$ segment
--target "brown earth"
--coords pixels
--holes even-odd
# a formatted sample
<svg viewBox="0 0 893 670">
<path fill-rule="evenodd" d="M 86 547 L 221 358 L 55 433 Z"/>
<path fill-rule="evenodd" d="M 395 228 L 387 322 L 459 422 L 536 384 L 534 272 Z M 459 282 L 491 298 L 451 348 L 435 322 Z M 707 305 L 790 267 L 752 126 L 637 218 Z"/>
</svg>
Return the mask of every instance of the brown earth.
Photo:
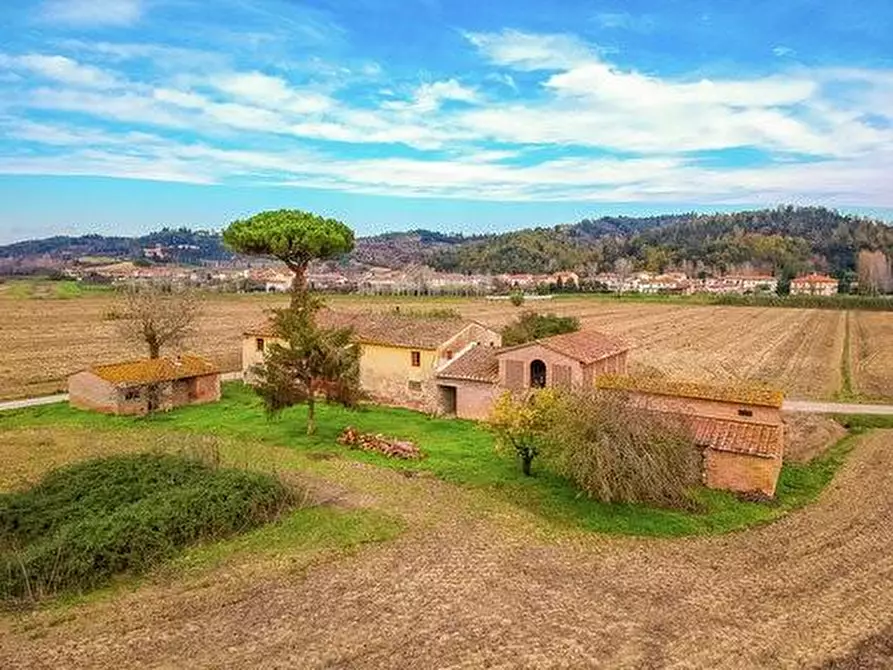
<svg viewBox="0 0 893 670">
<path fill-rule="evenodd" d="M 893 314 L 886 312 L 852 312 L 850 319 L 850 334 L 851 366 L 854 393 L 869 399 L 885 399 L 893 396 Z"/>
<path fill-rule="evenodd" d="M 535 517 L 439 481 L 413 478 L 352 462 L 326 462 L 331 478 L 363 489 L 365 502 L 404 515 L 410 529 L 399 539 L 296 572 L 285 562 L 260 572 L 224 568 L 201 580 L 155 583 L 110 599 L 0 620 L 0 668 L 226 667 L 231 668 L 513 668 L 517 667 L 726 668 L 812 668 L 837 659 L 843 668 L 885 657 L 893 614 L 893 500 L 887 483 L 893 474 L 893 431 L 864 436 L 818 503 L 763 528 L 720 537 L 667 540 L 622 539 L 545 528 Z"/>
<path fill-rule="evenodd" d="M 624 302 L 583 297 L 531 303 L 521 307 L 578 316 L 584 326 L 628 339 L 635 347 L 630 360 L 633 371 L 656 371 L 676 378 L 718 382 L 743 381 L 775 384 L 793 398 L 831 399 L 840 389 L 846 314 L 839 311 Z M 48 394 L 64 390 L 66 376 L 92 364 L 113 362 L 142 355 L 140 348 L 120 341 L 115 322 L 104 319 L 114 308 L 113 294 L 101 293 L 70 299 L 22 299 L 0 294 L 0 341 L 0 399 Z M 240 362 L 240 337 L 245 328 L 261 320 L 267 307 L 285 304 L 282 296 L 215 295 L 209 298 L 197 335 L 186 344 L 187 349 L 216 358 L 226 369 L 238 369 Z M 452 308 L 494 327 L 501 327 L 520 312 L 506 301 L 470 299 L 367 298 L 351 296 L 330 298 L 330 304 L 339 309 L 387 309 L 399 303 L 410 309 Z M 875 397 L 893 397 L 893 374 L 881 352 L 893 329 L 893 313 L 860 315 L 855 320 L 866 334 L 859 365 L 852 365 L 859 389 Z"/>
<path fill-rule="evenodd" d="M 823 453 L 845 436 L 847 432 L 845 428 L 831 418 L 818 414 L 788 412 L 783 415 L 785 427 L 784 434 L 784 458 L 785 462 L 807 463 L 815 457 Z"/>
</svg>

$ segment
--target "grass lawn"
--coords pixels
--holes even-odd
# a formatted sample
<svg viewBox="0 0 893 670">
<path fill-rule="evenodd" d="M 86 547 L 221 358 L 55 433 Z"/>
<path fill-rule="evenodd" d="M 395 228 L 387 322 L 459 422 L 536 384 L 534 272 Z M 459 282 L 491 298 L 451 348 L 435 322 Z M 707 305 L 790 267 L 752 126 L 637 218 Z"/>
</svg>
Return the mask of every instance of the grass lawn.
<svg viewBox="0 0 893 670">
<path fill-rule="evenodd" d="M 0 416 L 0 429 L 51 424 L 57 427 L 68 425 L 98 430 L 181 431 L 215 436 L 236 442 L 258 442 L 285 447 L 307 455 L 336 454 L 394 469 L 430 471 L 440 479 L 479 490 L 530 511 L 556 526 L 610 533 L 657 536 L 678 536 L 727 532 L 772 520 L 814 499 L 833 476 L 853 443 L 853 434 L 820 457 L 805 465 L 784 465 L 775 501 L 768 503 L 745 502 L 726 492 L 701 489 L 694 493 L 704 510 L 696 513 L 651 508 L 639 505 L 602 504 L 581 496 L 570 483 L 534 465 L 535 477 L 525 478 L 513 458 L 495 453 L 491 435 L 475 422 L 433 418 L 410 410 L 374 407 L 352 412 L 339 407 L 320 406 L 318 413 L 318 433 L 312 437 L 304 435 L 304 407 L 288 409 L 279 419 L 267 420 L 253 391 L 237 383 L 225 385 L 221 403 L 185 408 L 147 418 L 110 417 L 76 410 L 63 405 L 39 407 Z M 364 432 L 383 433 L 415 441 L 428 456 L 420 461 L 394 461 L 375 454 L 349 450 L 335 443 L 338 433 L 349 424 Z M 849 425 L 855 434 L 864 429 L 887 426 L 881 420 L 868 417 L 848 417 Z"/>
</svg>

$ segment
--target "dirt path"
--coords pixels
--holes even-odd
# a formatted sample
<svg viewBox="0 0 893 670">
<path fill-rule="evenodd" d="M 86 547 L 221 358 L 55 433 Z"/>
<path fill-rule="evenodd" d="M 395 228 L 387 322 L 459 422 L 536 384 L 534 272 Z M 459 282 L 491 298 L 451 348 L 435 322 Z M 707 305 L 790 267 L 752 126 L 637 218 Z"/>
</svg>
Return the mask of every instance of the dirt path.
<svg viewBox="0 0 893 670">
<path fill-rule="evenodd" d="M 532 520 L 500 508 L 477 508 L 459 500 L 464 494 L 441 482 L 409 481 L 400 505 L 412 505 L 424 520 L 399 539 L 311 569 L 306 575 L 290 574 L 286 568 L 264 577 L 214 573 L 199 586 L 152 586 L 108 602 L 81 606 L 55 622 L 38 615 L 32 623 L 0 626 L 0 668 L 65 668 L 184 667 L 261 668 L 479 668 L 483 667 L 776 668 L 811 667 L 874 649 L 893 621 L 893 495 L 887 485 L 893 473 L 893 431 L 866 437 L 817 504 L 765 528 L 717 538 L 645 541 L 572 533 L 546 539 Z"/>
</svg>

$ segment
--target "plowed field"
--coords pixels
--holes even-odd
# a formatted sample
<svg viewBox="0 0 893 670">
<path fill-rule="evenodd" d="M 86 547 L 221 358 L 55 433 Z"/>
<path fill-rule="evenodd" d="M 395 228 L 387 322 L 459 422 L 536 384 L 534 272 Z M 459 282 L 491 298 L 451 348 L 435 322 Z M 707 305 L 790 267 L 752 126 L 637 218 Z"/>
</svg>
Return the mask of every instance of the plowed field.
<svg viewBox="0 0 893 670">
<path fill-rule="evenodd" d="M 681 379 L 723 382 L 740 380 L 762 382 L 778 386 L 791 398 L 832 399 L 841 389 L 841 367 L 846 327 L 844 311 L 615 302 L 588 298 L 571 298 L 529 303 L 522 307 L 579 316 L 584 326 L 628 339 L 635 347 L 631 357 L 632 371 L 656 371 Z M 18 299 L 0 296 L 0 398 L 33 396 L 62 390 L 66 376 L 93 363 L 110 362 L 141 355 L 140 349 L 120 342 L 114 322 L 103 318 L 114 307 L 113 296 L 102 294 L 70 299 Z M 187 344 L 191 350 L 214 357 L 228 369 L 238 369 L 240 336 L 246 327 L 262 319 L 265 308 L 285 302 L 281 296 L 216 296 L 209 299 L 196 336 Z M 893 313 L 853 313 L 851 317 L 851 368 L 855 393 L 877 400 L 893 399 Z M 506 301 L 467 300 L 369 299 L 351 297 L 330 299 L 332 306 L 339 309 L 385 309 L 397 303 L 413 309 L 453 308 L 488 325 L 499 327 L 520 313 Z"/>
</svg>

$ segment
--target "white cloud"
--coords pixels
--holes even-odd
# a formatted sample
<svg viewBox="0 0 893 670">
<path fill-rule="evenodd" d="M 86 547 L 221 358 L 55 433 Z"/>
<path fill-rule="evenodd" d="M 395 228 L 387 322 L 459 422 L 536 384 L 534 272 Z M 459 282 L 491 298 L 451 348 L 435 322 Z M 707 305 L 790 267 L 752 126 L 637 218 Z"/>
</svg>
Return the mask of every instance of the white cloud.
<svg viewBox="0 0 893 670">
<path fill-rule="evenodd" d="M 26 70 L 41 77 L 53 80 L 76 87 L 95 88 L 100 89 L 116 86 L 117 78 L 112 74 L 93 66 L 82 64 L 63 56 L 34 54 L 16 57 L 0 54 L 0 68 L 6 68 L 12 70 Z"/>
<path fill-rule="evenodd" d="M 333 104 L 328 96 L 309 89 L 295 89 L 284 79 L 257 72 L 220 74 L 211 81 L 212 85 L 225 93 L 259 106 L 291 111 L 297 113 L 315 113 L 324 111 Z"/>
<path fill-rule="evenodd" d="M 478 101 L 478 92 L 473 88 L 464 86 L 455 79 L 451 79 L 429 83 L 424 83 L 417 87 L 413 93 L 411 101 L 390 101 L 383 103 L 383 107 L 387 109 L 412 111 L 423 113 L 430 113 L 440 108 L 443 102 L 448 101 L 462 102 L 471 104 Z"/>
<path fill-rule="evenodd" d="M 94 51 L 74 44 L 57 55 L 0 56 L 0 69 L 30 75 L 2 87 L 0 133 L 22 142 L 25 149 L 0 161 L 0 172 L 53 173 L 75 163 L 71 173 L 214 183 L 254 181 L 387 195 L 529 201 L 638 201 L 760 204 L 798 198 L 840 204 L 893 205 L 887 177 L 893 166 L 893 71 L 863 69 L 783 69 L 768 77 L 709 79 L 660 75 L 625 67 L 573 36 L 506 32 L 468 35 L 485 60 L 498 66 L 498 72 L 469 74 L 421 83 L 389 79 L 387 88 L 366 78 L 359 87 L 345 67 L 312 73 L 279 63 L 257 64 L 258 70 L 236 71 L 226 58 L 210 55 L 200 68 L 165 57 L 163 66 L 150 63 L 153 45 L 107 45 Z M 766 159 L 760 168 L 716 167 L 723 157 L 710 152 L 752 147 Z M 72 53 L 82 60 L 105 63 L 141 59 L 131 78 L 73 60 Z M 31 110 L 50 111 L 68 120 L 54 125 L 27 118 Z M 383 145 L 349 157 L 352 148 L 373 143 Z M 34 74 L 61 85 L 33 84 Z M 393 151 L 390 144 L 401 144 L 416 151 Z"/>
<path fill-rule="evenodd" d="M 44 0 L 41 10 L 41 17 L 49 22 L 75 26 L 125 26 L 135 24 L 141 17 L 144 10 L 144 0 Z"/>
<path fill-rule="evenodd" d="M 784 46 L 777 46 L 772 49 L 773 54 L 778 57 L 783 57 L 796 55 L 796 51 L 794 49 Z"/>
<path fill-rule="evenodd" d="M 466 38 L 476 47 L 493 63 L 521 71 L 558 70 L 569 69 L 588 62 L 593 54 L 592 49 L 576 37 L 560 34 L 536 34 L 506 29 L 499 33 L 465 33 Z"/>
</svg>

